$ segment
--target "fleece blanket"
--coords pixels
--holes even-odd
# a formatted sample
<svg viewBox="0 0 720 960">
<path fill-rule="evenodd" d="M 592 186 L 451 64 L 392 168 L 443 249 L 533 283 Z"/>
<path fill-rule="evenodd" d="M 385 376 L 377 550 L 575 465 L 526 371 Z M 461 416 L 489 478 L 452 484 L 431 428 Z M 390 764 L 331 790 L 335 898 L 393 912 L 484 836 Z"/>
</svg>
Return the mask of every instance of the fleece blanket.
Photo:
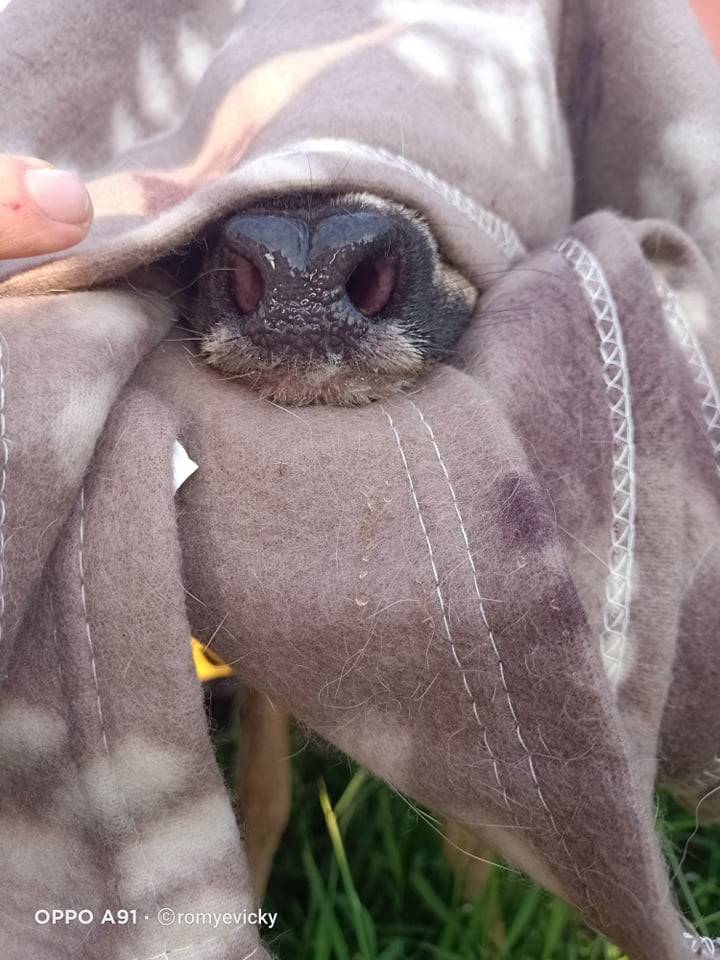
<svg viewBox="0 0 720 960">
<path fill-rule="evenodd" d="M 720 418 L 717 278 L 720 270 L 720 74 L 684 0 L 447 0 L 297 0 L 293 3 L 232 0 L 80 0 L 62 8 L 48 0 L 0 3 L 0 147 L 79 169 L 89 182 L 97 219 L 88 240 L 69 254 L 2 266 L 0 312 L 0 952 L 6 960 L 239 960 L 273 955 L 273 931 L 256 912 L 238 827 L 213 756 L 187 638 L 201 636 L 252 686 L 410 797 L 460 822 L 549 889 L 637 960 L 675 960 L 715 948 L 694 935 L 676 907 L 654 825 L 653 785 L 658 779 L 702 814 L 720 815 L 719 620 Z M 482 290 L 476 316 L 452 363 L 440 364 L 410 393 L 360 409 L 277 407 L 204 367 L 180 326 L 174 253 L 220 217 L 255 198 L 291 189 L 368 190 L 409 204 L 428 219 L 447 257 Z M 176 494 L 171 463 L 179 441 L 198 467 Z"/>
</svg>

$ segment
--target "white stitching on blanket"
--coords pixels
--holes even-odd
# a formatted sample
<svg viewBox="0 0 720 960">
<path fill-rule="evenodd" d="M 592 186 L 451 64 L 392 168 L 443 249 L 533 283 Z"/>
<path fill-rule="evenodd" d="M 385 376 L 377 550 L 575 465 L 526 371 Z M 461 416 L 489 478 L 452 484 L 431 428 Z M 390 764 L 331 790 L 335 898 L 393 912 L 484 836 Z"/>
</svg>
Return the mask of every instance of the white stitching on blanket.
<svg viewBox="0 0 720 960">
<path fill-rule="evenodd" d="M 590 251 L 575 238 L 568 238 L 555 245 L 554 249 L 561 253 L 574 269 L 593 314 L 600 343 L 600 352 L 603 363 L 603 375 L 609 400 L 613 442 L 611 541 L 608 560 L 609 572 L 606 583 L 606 600 L 601 651 L 608 679 L 617 684 L 621 678 L 623 662 L 626 650 L 630 608 L 631 584 L 634 562 L 635 524 L 636 514 L 634 428 L 631 404 L 628 363 L 616 304 L 601 266 Z"/>
<path fill-rule="evenodd" d="M 686 355 L 686 359 L 694 374 L 694 383 L 700 387 L 702 394 L 702 412 L 716 469 L 720 474 L 720 391 L 699 342 L 689 327 L 679 304 L 676 291 L 660 280 L 657 284 L 657 291 L 661 301 L 666 322 L 679 334 L 680 344 Z"/>
<path fill-rule="evenodd" d="M 720 393 L 716 381 L 699 342 L 689 326 L 680 305 L 676 291 L 660 278 L 656 277 L 656 289 L 661 302 L 664 317 L 668 325 L 675 330 L 689 366 L 694 374 L 693 379 L 695 384 L 700 387 L 702 413 L 711 452 L 716 470 L 720 475 Z M 706 768 L 693 778 L 678 785 L 681 791 L 703 789 L 716 785 L 720 777 L 720 756 L 715 756 L 711 765 Z"/>
<path fill-rule="evenodd" d="M 83 485 L 80 494 L 79 548 L 78 557 L 81 601 L 85 625 L 85 631 L 90 651 L 92 676 L 96 695 L 96 705 L 104 750 L 110 763 L 110 753 L 106 733 L 99 689 L 95 655 L 86 599 L 84 568 L 84 530 L 85 508 L 85 493 Z"/>
<path fill-rule="evenodd" d="M 524 740 L 521 728 L 506 681 L 504 666 L 494 634 L 487 617 L 478 581 L 478 575 L 472 554 L 466 529 L 454 489 L 445 463 L 443 459 L 432 428 L 420 409 L 414 402 L 410 401 L 429 434 L 436 456 L 444 475 L 461 531 L 483 622 L 497 662 L 502 686 L 515 727 L 517 739 L 525 752 L 532 779 L 539 799 L 548 816 L 556 834 L 559 838 L 569 859 L 573 860 L 564 837 L 557 825 L 555 818 L 546 801 L 536 773 L 531 753 Z"/>
<path fill-rule="evenodd" d="M 687 931 L 683 931 L 683 938 L 688 942 L 688 946 L 695 956 L 716 957 L 716 947 L 720 947 L 720 939 L 713 939 L 709 937 L 705 937 L 693 932 Z"/>
<path fill-rule="evenodd" d="M 459 508 L 454 490 L 431 428 L 419 408 L 414 402 L 410 401 L 430 435 L 438 461 L 443 471 L 451 496 L 454 508 L 459 522 L 472 572 L 476 591 L 480 604 L 481 615 L 492 644 L 497 656 L 494 637 L 486 616 L 484 606 L 477 581 L 477 576 L 473 558 L 471 554 L 468 537 Z M 497 759 L 488 742 L 487 731 L 479 717 L 476 703 L 473 697 L 473 713 L 478 724 L 483 731 L 483 738 L 486 749 L 491 758 L 496 781 L 503 794 L 505 805 L 510 810 L 507 792 L 500 779 Z M 505 682 L 502 661 L 500 664 L 501 680 L 506 696 L 509 701 L 509 694 Z M 463 671 L 463 679 L 469 692 L 465 675 Z M 510 708 L 514 715 L 512 704 L 511 703 Z"/>
<path fill-rule="evenodd" d="M 95 690 L 97 712 L 100 725 L 102 742 L 107 761 L 116 783 L 116 788 L 125 808 L 128 820 L 132 827 L 145 868 L 152 893 L 156 910 L 160 908 L 157 892 L 141 840 L 139 829 L 133 816 L 127 799 L 122 789 L 115 773 L 108 743 L 99 687 L 94 645 L 88 610 L 85 583 L 84 558 L 85 534 L 85 488 L 83 484 L 80 493 L 79 540 L 78 555 L 78 561 L 80 584 L 80 591 L 82 610 L 85 623 L 85 632 L 90 652 L 92 677 Z"/>
<path fill-rule="evenodd" d="M 291 155 L 302 152 L 340 152 L 349 153 L 396 168 L 425 184 L 453 207 L 467 216 L 501 248 L 510 261 L 514 261 L 525 253 L 525 247 L 516 232 L 509 223 L 477 203 L 457 188 L 447 183 L 428 170 L 402 156 L 393 153 L 385 149 L 347 139 L 321 138 L 311 138 L 288 146 L 269 155 L 273 157 Z M 270 158 L 266 155 L 254 162 L 266 162 Z"/>
<path fill-rule="evenodd" d="M 2 635 L 5 607 L 6 570 L 5 565 L 5 549 L 6 545 L 5 534 L 6 506 L 5 495 L 7 479 L 7 471 L 9 459 L 9 447 L 6 435 L 6 424 L 5 401 L 6 397 L 5 380 L 5 364 L 6 342 L 0 334 L 0 445 L 2 449 L 2 466 L 0 474 L 0 644 L 2 640 Z"/>
<path fill-rule="evenodd" d="M 434 584 L 441 612 L 444 629 L 451 648 L 453 659 L 461 674 L 464 688 L 471 701 L 473 714 L 480 728 L 484 730 L 478 711 L 477 704 L 464 669 L 457 653 L 448 618 L 445 601 L 441 590 L 439 576 L 435 561 L 433 549 L 419 503 L 414 482 L 399 434 L 390 414 L 381 406 L 393 432 L 406 474 L 415 508 L 426 543 L 431 567 L 434 579 Z M 486 733 L 484 733 L 484 742 L 493 764 L 497 784 L 502 792 L 507 809 L 510 810 L 507 793 L 500 780 L 495 756 L 488 743 Z"/>
</svg>

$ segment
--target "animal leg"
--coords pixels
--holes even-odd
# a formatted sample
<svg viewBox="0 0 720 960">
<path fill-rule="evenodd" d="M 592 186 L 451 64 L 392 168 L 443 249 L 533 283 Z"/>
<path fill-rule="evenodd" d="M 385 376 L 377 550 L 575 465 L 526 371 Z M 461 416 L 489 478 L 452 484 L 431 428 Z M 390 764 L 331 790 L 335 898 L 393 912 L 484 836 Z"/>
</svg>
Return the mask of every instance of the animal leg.
<svg viewBox="0 0 720 960">
<path fill-rule="evenodd" d="M 257 901 L 261 902 L 265 893 L 274 857 L 288 823 L 291 805 L 292 783 L 290 732 L 290 720 L 287 713 L 275 707 L 263 693 L 252 691 L 246 699 L 243 710 L 242 742 L 235 776 L 236 808 L 238 818 L 244 828 L 246 849 Z"/>
</svg>

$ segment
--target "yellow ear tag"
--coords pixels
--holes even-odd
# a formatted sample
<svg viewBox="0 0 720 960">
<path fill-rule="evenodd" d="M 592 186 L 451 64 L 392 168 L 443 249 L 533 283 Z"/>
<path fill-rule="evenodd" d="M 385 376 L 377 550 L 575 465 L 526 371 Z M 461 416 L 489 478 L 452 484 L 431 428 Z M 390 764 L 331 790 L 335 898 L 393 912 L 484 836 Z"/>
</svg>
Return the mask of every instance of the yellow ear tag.
<svg viewBox="0 0 720 960">
<path fill-rule="evenodd" d="M 198 678 L 202 682 L 206 682 L 226 678 L 233 676 L 233 669 L 213 652 L 205 648 L 196 638 L 192 637 L 191 640 L 193 657 Z"/>
</svg>

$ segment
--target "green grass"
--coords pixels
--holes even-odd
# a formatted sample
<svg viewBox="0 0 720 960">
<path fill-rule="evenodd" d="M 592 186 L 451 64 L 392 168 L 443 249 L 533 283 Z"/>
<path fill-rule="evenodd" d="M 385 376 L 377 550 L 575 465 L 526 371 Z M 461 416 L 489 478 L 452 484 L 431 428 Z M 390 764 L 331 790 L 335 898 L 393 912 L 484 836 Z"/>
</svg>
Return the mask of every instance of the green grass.
<svg viewBox="0 0 720 960">
<path fill-rule="evenodd" d="M 573 910 L 511 870 L 496 866 L 481 896 L 471 903 L 464 902 L 461 879 L 449 869 L 440 849 L 440 839 L 429 818 L 348 760 L 320 747 L 307 747 L 294 760 L 294 798 L 291 822 L 276 861 L 264 906 L 280 915 L 269 942 L 273 953 L 282 960 L 529 960 L 619 960 L 623 954 L 585 927 Z M 695 833 L 694 817 L 662 797 L 659 825 L 673 871 L 690 840 L 675 885 L 678 903 L 704 935 L 720 936 L 720 828 L 704 828 Z M 505 931 L 496 943 L 494 937 L 497 930 Z"/>
</svg>

